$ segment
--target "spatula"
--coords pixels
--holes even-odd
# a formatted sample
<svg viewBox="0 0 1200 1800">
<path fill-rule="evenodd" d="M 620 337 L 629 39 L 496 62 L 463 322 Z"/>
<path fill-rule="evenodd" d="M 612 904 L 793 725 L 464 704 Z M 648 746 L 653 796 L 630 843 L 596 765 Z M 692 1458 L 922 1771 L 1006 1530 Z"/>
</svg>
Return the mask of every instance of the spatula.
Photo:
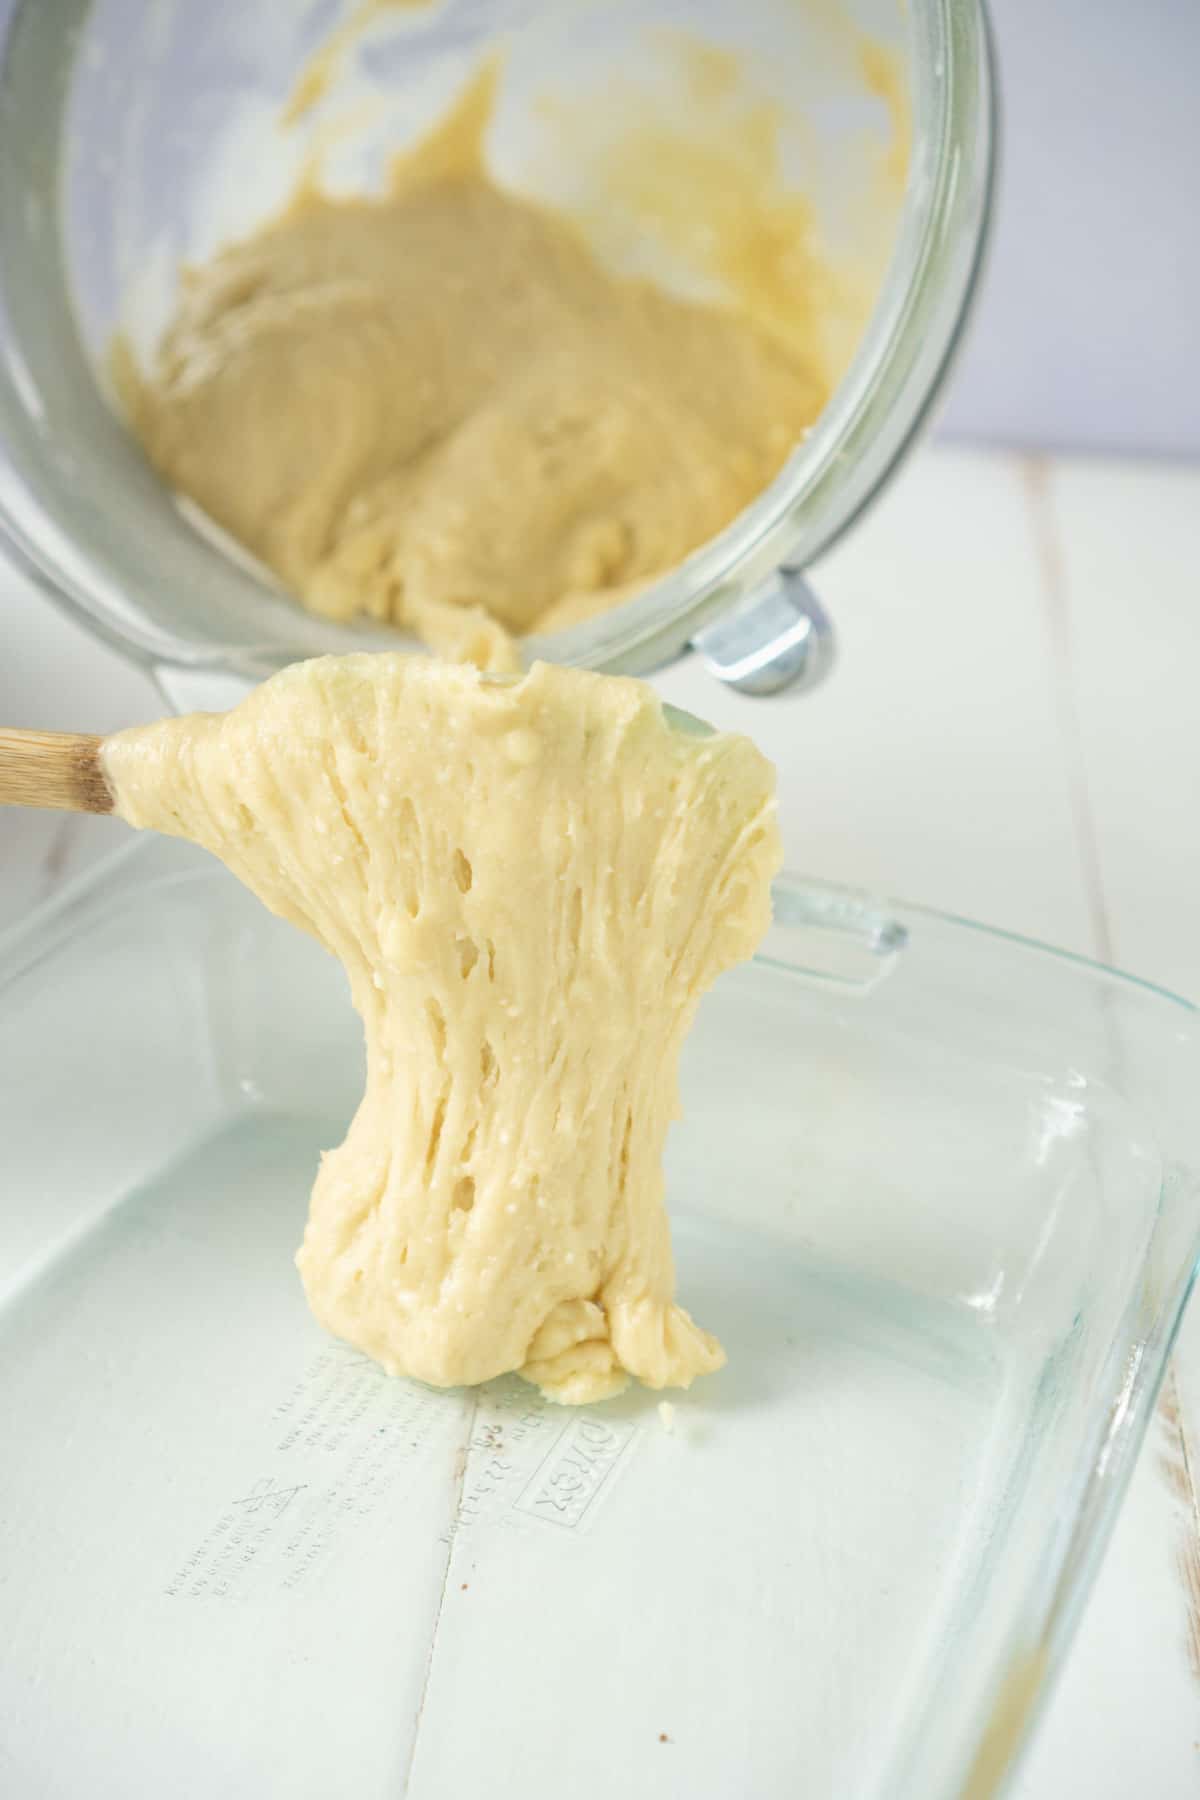
<svg viewBox="0 0 1200 1800">
<path fill-rule="evenodd" d="M 94 735 L 0 728 L 0 804 L 18 805 L 108 814 L 113 810 L 113 796 L 101 765 L 100 754 L 103 738 Z"/>
</svg>

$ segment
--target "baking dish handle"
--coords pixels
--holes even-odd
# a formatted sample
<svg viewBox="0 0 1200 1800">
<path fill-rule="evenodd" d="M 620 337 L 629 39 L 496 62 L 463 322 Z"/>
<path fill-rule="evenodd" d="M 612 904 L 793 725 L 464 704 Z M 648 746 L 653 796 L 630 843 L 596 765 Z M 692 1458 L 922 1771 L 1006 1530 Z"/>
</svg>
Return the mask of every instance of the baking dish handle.
<svg viewBox="0 0 1200 1800">
<path fill-rule="evenodd" d="M 908 929 L 887 903 L 870 894 L 785 874 L 773 885 L 773 921 L 756 959 L 817 985 L 865 995 L 875 989 L 894 969 L 909 940 Z"/>
</svg>

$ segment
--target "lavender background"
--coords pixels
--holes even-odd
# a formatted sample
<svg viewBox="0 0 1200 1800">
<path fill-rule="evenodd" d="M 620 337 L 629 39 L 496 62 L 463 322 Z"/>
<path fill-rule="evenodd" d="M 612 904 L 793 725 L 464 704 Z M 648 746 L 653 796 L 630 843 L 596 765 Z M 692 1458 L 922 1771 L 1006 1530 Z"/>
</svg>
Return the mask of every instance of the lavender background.
<svg viewBox="0 0 1200 1800">
<path fill-rule="evenodd" d="M 1000 199 L 990 268 L 974 327 L 941 416 L 941 435 L 997 443 L 1200 457 L 1200 0 L 991 0 L 1003 87 L 1004 137 Z"/>
</svg>

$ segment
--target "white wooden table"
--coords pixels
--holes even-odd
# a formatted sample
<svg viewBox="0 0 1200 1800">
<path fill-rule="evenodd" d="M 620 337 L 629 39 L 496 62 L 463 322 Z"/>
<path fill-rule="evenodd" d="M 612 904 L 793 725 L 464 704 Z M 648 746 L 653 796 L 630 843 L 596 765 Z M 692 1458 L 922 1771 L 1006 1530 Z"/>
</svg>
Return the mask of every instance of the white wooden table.
<svg viewBox="0 0 1200 1800">
<path fill-rule="evenodd" d="M 830 683 L 811 696 L 755 702 L 717 689 L 694 659 L 669 670 L 659 682 L 666 697 L 720 724 L 750 731 L 780 767 L 784 832 L 792 867 L 954 911 L 1097 956 L 1200 999 L 1200 468 L 1094 463 L 932 449 L 921 452 L 882 502 L 817 574 L 840 634 L 840 663 Z M 1185 1327 L 1167 1391 L 1065 1677 L 1018 1786 L 1020 1799 L 1183 1800 L 1200 1789 L 1200 1306 Z M 162 711 L 149 680 L 80 633 L 14 577 L 0 575 L 5 620 L 0 668 L 0 722 L 103 732 Z M 0 924 L 20 913 L 111 846 L 120 827 L 94 818 L 10 813 L 0 818 Z"/>
</svg>

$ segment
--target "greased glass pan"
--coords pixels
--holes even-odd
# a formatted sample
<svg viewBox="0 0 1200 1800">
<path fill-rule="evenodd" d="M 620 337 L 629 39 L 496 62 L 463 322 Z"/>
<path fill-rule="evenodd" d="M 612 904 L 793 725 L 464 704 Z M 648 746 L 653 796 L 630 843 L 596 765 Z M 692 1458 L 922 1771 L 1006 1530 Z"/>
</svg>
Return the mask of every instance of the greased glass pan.
<svg viewBox="0 0 1200 1800">
<path fill-rule="evenodd" d="M 387 1377 L 312 1323 L 292 1263 L 318 1152 L 340 1137 L 362 1072 L 358 1028 L 335 964 L 188 847 L 140 842 L 0 945 L 0 1789 L 18 1800 L 193 1800 L 591 1796 L 933 1800 L 998 1793 L 1062 1656 L 1136 1454 L 1192 1277 L 1200 1228 L 1200 1035 L 1192 1008 L 1108 971 L 930 913 L 784 879 L 766 951 L 709 995 L 687 1049 L 668 1174 L 682 1298 L 727 1344 L 729 1367 L 674 1399 L 673 1419 L 644 1391 L 583 1411 L 554 1408 L 513 1378 L 478 1392 L 437 1392 Z"/>
</svg>

